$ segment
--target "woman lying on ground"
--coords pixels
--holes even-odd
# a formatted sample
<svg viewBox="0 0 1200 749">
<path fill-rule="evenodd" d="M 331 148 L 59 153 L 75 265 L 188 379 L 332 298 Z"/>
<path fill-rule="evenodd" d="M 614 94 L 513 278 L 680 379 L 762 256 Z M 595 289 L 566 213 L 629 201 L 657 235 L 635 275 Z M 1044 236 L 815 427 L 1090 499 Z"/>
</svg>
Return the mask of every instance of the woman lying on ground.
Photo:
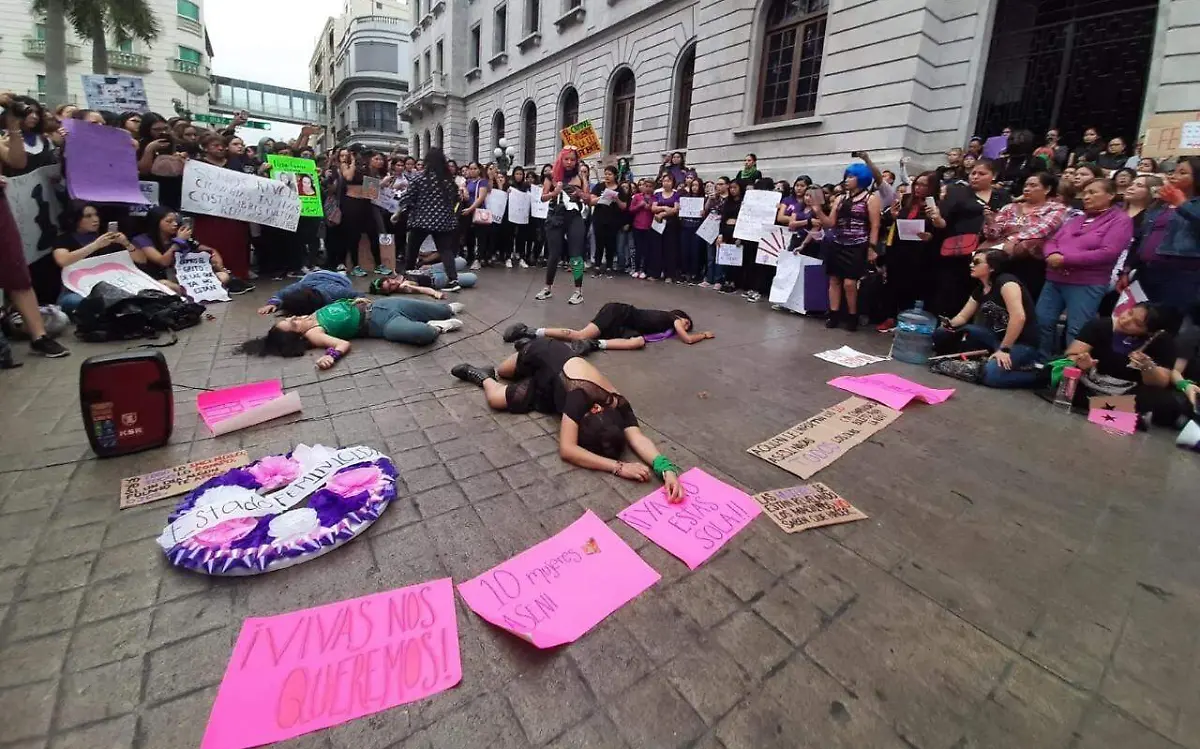
<svg viewBox="0 0 1200 749">
<path fill-rule="evenodd" d="M 531 328 L 523 323 L 516 323 L 506 330 L 503 337 L 505 342 L 511 343 L 524 338 L 548 338 L 566 341 L 595 341 L 595 349 L 624 350 L 643 349 L 648 341 L 652 342 L 675 336 L 689 345 L 713 338 L 714 334 L 710 332 L 692 333 L 693 321 L 687 313 L 681 310 L 664 311 L 660 310 L 640 309 L 626 303 L 610 302 L 604 305 L 594 319 L 581 330 L 565 328 Z"/>
<path fill-rule="evenodd" d="M 244 342 L 238 349 L 239 353 L 293 357 L 302 356 L 309 348 L 323 348 L 326 354 L 315 361 L 318 369 L 328 369 L 351 351 L 350 340 L 357 338 L 382 338 L 392 342 L 416 345 L 429 345 L 442 333 L 460 329 L 464 324 L 453 316 L 464 308 L 461 303 L 447 304 L 420 300 L 348 298 L 324 306 L 309 315 L 287 317 L 275 323 L 265 337 Z"/>
<path fill-rule="evenodd" d="M 299 280 L 282 288 L 268 299 L 266 304 L 256 311 L 261 315 L 267 315 L 279 311 L 290 316 L 311 314 L 321 307 L 341 299 L 354 298 L 358 293 L 347 276 L 341 273 L 325 270 L 315 270 L 306 274 Z"/>
<path fill-rule="evenodd" d="M 970 275 L 977 283 L 962 310 L 933 333 L 934 352 L 942 355 L 963 352 L 987 351 L 990 355 L 986 363 L 950 359 L 937 362 L 932 369 L 936 372 L 998 388 L 1035 387 L 1040 376 L 1031 367 L 1041 360 L 1038 351 L 1039 332 L 1033 299 L 1019 278 L 1007 271 L 1012 259 L 1003 249 L 977 251 L 971 259 Z"/>
<path fill-rule="evenodd" d="M 445 290 L 449 282 L 445 271 L 445 267 L 440 258 L 440 253 L 436 252 L 419 253 L 416 269 L 406 271 L 406 276 L 410 280 L 422 285 L 427 285 L 439 290 Z M 454 257 L 454 263 L 457 274 L 456 282 L 460 288 L 474 288 L 479 280 L 476 273 L 466 270 L 468 266 L 466 259 L 462 257 Z"/>
<path fill-rule="evenodd" d="M 678 478 L 680 471 L 642 432 L 630 404 L 598 369 L 577 355 L 567 343 L 546 338 L 522 342 L 519 352 L 508 358 L 496 368 L 459 364 L 450 371 L 455 377 L 483 388 L 488 405 L 495 410 L 521 414 L 536 410 L 542 413 L 562 415 L 559 436 L 559 454 L 563 460 L 583 468 L 605 472 L 637 482 L 648 482 L 652 470 L 664 481 L 669 502 L 682 501 L 683 493 Z M 647 465 L 623 462 L 619 459 L 627 445 Z M 507 385 L 500 382 L 499 377 L 513 382 Z"/>
</svg>

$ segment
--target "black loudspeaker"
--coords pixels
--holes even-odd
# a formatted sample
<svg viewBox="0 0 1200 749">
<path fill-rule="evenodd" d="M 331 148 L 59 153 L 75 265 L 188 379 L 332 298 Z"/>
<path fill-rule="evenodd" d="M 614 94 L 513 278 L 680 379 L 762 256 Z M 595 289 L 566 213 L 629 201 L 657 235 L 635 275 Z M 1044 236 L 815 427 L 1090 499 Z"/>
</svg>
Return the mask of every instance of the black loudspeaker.
<svg viewBox="0 0 1200 749">
<path fill-rule="evenodd" d="M 168 366 L 162 354 L 156 351 L 136 351 L 116 354 L 92 356 L 82 363 L 80 375 L 80 396 L 82 417 L 92 449 L 102 458 L 132 453 L 165 445 L 171 436 L 173 425 L 173 393 Z"/>
</svg>

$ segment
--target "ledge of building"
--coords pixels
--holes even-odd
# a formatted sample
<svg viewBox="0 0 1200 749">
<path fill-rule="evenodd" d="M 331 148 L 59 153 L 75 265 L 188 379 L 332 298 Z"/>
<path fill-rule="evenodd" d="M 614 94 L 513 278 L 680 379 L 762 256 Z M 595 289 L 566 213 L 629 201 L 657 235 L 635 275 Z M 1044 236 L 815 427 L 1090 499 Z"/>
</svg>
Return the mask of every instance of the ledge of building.
<svg viewBox="0 0 1200 749">
<path fill-rule="evenodd" d="M 819 115 L 788 120 L 751 125 L 731 129 L 732 134 L 736 136 L 743 136 L 752 135 L 796 128 L 812 127 L 818 125 L 823 121 Z"/>
<path fill-rule="evenodd" d="M 585 11 L 584 6 L 580 5 L 570 9 L 553 22 L 560 32 L 569 26 L 582 22 L 585 15 Z"/>
<path fill-rule="evenodd" d="M 489 67 L 495 68 L 500 65 L 506 64 L 508 60 L 508 53 L 503 51 L 496 54 L 488 60 Z"/>
<path fill-rule="evenodd" d="M 541 45 L 541 33 L 538 31 L 534 31 L 517 41 L 516 45 L 523 52 L 530 48 Z"/>
</svg>

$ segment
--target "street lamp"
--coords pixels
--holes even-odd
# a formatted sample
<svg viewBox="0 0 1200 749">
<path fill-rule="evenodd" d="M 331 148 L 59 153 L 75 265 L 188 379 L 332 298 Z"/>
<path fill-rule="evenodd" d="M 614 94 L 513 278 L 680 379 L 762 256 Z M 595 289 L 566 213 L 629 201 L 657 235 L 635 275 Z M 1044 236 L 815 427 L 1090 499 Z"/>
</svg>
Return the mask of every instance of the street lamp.
<svg viewBox="0 0 1200 749">
<path fill-rule="evenodd" d="M 506 139 L 502 137 L 499 138 L 497 147 L 493 149 L 493 154 L 497 162 L 497 165 L 500 171 L 507 174 L 509 170 L 509 167 L 516 155 L 516 150 L 515 146 L 508 145 Z"/>
</svg>

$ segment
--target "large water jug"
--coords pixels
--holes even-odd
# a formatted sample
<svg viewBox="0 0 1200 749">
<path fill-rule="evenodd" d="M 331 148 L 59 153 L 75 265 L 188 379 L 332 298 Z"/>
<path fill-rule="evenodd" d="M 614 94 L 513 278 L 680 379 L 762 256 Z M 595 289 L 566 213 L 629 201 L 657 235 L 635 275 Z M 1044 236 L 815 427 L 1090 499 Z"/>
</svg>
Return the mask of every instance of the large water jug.
<svg viewBox="0 0 1200 749">
<path fill-rule="evenodd" d="M 895 330 L 892 355 L 894 359 L 917 365 L 926 365 L 933 351 L 932 336 L 938 325 L 937 317 L 924 310 L 923 301 L 917 301 L 914 309 L 905 311 L 898 316 Z"/>
</svg>

